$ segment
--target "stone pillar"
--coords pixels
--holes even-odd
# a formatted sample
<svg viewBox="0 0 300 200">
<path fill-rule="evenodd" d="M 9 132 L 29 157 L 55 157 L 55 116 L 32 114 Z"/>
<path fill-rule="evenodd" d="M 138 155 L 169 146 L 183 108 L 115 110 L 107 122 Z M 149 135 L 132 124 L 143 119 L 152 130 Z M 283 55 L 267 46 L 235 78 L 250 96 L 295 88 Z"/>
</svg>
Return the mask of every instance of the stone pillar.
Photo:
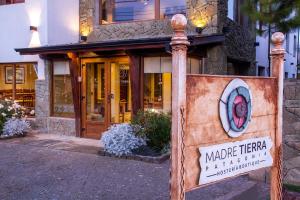
<svg viewBox="0 0 300 200">
<path fill-rule="evenodd" d="M 276 123 L 277 124 L 274 148 L 275 152 L 275 157 L 273 165 L 271 169 L 271 200 L 281 200 L 283 196 L 282 195 L 282 184 L 283 180 L 282 173 L 282 149 L 283 151 L 282 142 L 282 123 L 283 107 L 282 109 L 283 103 L 283 95 L 284 73 L 284 58 L 285 50 L 282 46 L 284 41 L 284 34 L 279 32 L 273 34 L 272 40 L 274 47 L 271 51 L 271 64 L 272 76 L 278 78 L 278 83 L 277 87 L 278 91 L 277 112 Z"/>
<path fill-rule="evenodd" d="M 45 61 L 45 78 L 36 80 L 35 88 L 36 92 L 35 112 L 36 124 L 37 128 L 42 130 L 43 131 L 47 131 L 48 127 L 47 122 L 47 120 L 50 115 L 50 92 L 51 94 L 50 87 L 50 68 L 51 62 L 46 60 Z"/>
<path fill-rule="evenodd" d="M 187 47 L 189 44 L 185 31 L 187 20 L 184 15 L 178 14 L 173 17 L 171 23 L 173 29 L 175 33 L 172 38 L 171 47 L 172 45 L 172 113 L 172 132 L 171 139 L 172 137 L 171 152 L 171 194 L 171 200 L 181 200 L 185 199 L 184 182 L 184 168 L 183 164 L 184 156 L 184 147 L 182 143 L 184 135 L 185 125 L 184 121 L 186 117 L 186 74 L 187 52 Z"/>
<path fill-rule="evenodd" d="M 227 69 L 227 56 L 224 49 L 224 46 L 220 45 L 216 45 L 218 46 L 209 47 L 207 50 L 207 63 L 204 67 L 204 73 L 206 74 L 223 75 L 227 75 L 228 70 Z"/>
</svg>

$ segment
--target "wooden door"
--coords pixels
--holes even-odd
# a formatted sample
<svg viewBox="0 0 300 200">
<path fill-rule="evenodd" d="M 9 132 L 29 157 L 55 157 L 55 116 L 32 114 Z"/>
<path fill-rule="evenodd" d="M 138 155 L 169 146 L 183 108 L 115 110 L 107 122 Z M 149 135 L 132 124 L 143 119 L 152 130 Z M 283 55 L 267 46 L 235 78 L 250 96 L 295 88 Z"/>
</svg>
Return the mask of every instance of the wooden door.
<svg viewBox="0 0 300 200">
<path fill-rule="evenodd" d="M 105 60 L 102 61 L 104 62 L 90 63 L 87 62 L 82 64 L 82 95 L 81 99 L 82 111 L 82 136 L 87 138 L 100 139 L 102 134 L 102 133 L 106 131 L 110 123 L 110 114 L 109 110 L 110 106 L 109 94 L 110 82 L 109 63 Z"/>
</svg>

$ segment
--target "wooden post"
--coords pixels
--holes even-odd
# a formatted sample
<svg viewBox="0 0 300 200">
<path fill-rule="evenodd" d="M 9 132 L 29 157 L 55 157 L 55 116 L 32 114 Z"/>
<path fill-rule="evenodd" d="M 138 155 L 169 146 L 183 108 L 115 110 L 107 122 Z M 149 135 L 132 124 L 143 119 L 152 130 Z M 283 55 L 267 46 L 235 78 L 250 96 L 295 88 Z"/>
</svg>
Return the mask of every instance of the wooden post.
<svg viewBox="0 0 300 200">
<path fill-rule="evenodd" d="M 183 141 L 185 128 L 186 110 L 186 73 L 187 51 L 187 47 L 189 44 L 187 37 L 185 33 L 185 29 L 187 24 L 187 20 L 185 16 L 180 14 L 176 14 L 171 21 L 172 27 L 175 33 L 173 35 L 171 44 L 172 48 L 172 133 L 171 137 L 172 141 L 171 148 L 171 173 L 170 192 L 171 200 L 181 200 L 185 199 L 184 182 L 184 146 Z"/>
<path fill-rule="evenodd" d="M 275 47 L 271 51 L 271 60 L 272 76 L 278 78 L 278 95 L 276 125 L 277 123 L 276 131 L 274 149 L 275 147 L 275 155 L 274 162 L 273 166 L 271 170 L 271 200 L 280 200 L 283 198 L 282 193 L 282 181 L 283 183 L 282 176 L 282 124 L 283 102 L 283 98 L 284 76 L 284 58 L 285 50 L 282 46 L 284 41 L 284 34 L 279 32 L 272 34 L 272 41 Z"/>
<path fill-rule="evenodd" d="M 74 53 L 69 53 L 67 54 L 70 60 L 70 70 L 72 89 L 73 98 L 75 117 L 76 135 L 78 137 L 82 136 L 81 135 L 81 110 L 80 91 L 80 84 L 78 83 L 78 79 L 80 67 L 79 60 L 78 56 Z"/>
<path fill-rule="evenodd" d="M 132 101 L 132 114 L 133 116 L 137 114 L 138 111 L 142 108 L 141 97 L 141 89 L 142 85 L 141 80 L 141 57 L 137 55 L 135 55 L 129 54 L 130 66 L 130 78 Z"/>
<path fill-rule="evenodd" d="M 16 82 L 17 84 L 16 79 L 16 70 L 17 66 L 15 65 L 11 66 L 13 67 L 13 71 L 12 84 L 12 100 L 14 100 L 15 102 L 16 98 L 16 93 L 17 95 L 16 88 Z"/>
</svg>

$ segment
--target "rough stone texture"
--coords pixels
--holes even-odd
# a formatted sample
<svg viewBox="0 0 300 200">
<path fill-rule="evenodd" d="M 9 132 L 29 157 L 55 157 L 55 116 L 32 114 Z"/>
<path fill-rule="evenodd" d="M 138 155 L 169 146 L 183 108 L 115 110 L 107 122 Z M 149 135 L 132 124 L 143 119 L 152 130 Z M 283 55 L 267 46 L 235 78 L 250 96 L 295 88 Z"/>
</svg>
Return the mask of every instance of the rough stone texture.
<svg viewBox="0 0 300 200">
<path fill-rule="evenodd" d="M 51 63 L 49 61 L 45 60 L 46 64 L 45 71 L 45 80 L 36 80 L 36 109 L 35 107 L 36 112 L 35 121 L 32 121 L 32 127 L 42 132 L 52 133 L 61 135 L 74 136 L 76 135 L 75 128 L 75 120 L 73 119 L 63 118 L 59 118 L 51 117 L 50 105 L 51 103 L 51 95 L 50 97 L 51 91 L 51 81 L 52 83 L 50 72 L 50 65 Z"/>
<path fill-rule="evenodd" d="M 228 71 L 227 66 L 227 58 L 224 46 L 219 45 L 217 46 L 208 47 L 207 56 L 207 60 L 206 64 L 204 68 L 204 73 L 207 74 L 208 74 L 227 75 Z"/>
<path fill-rule="evenodd" d="M 225 45 L 227 56 L 233 59 L 239 60 L 252 63 L 254 59 L 255 61 L 255 48 L 254 46 L 255 38 L 252 33 L 229 19 L 227 19 L 226 22 L 226 26 L 229 27 L 229 32 L 226 36 Z"/>
<path fill-rule="evenodd" d="M 283 121 L 284 141 L 284 162 L 285 166 L 284 169 L 285 181 L 292 184 L 300 185 L 300 81 L 294 80 L 285 80 L 284 95 Z"/>
<path fill-rule="evenodd" d="M 46 60 L 45 61 L 45 80 L 36 80 L 35 88 L 36 94 L 35 108 L 36 126 L 39 129 L 47 130 L 47 119 L 50 115 L 50 71 L 49 73 L 50 64 L 51 63 Z"/>
<path fill-rule="evenodd" d="M 226 36 L 225 44 L 218 47 L 214 47 L 208 48 L 207 53 L 208 59 L 205 71 L 209 74 L 233 74 L 236 73 L 227 67 L 227 57 L 241 61 L 250 62 L 250 66 L 245 67 L 247 72 L 243 72 L 243 75 L 255 75 L 255 67 L 254 63 L 255 59 L 255 48 L 254 46 L 255 38 L 246 30 L 227 18 L 227 14 L 228 10 L 227 5 L 227 0 L 186 0 L 188 24 L 187 33 L 189 35 L 199 35 L 195 30 L 197 24 L 201 24 L 205 26 L 201 34 L 203 36 L 215 34 L 222 34 L 223 28 L 226 27 L 231 31 Z M 83 35 L 88 35 L 88 42 L 94 42 L 114 40 L 123 40 L 143 38 L 172 37 L 172 30 L 170 24 L 170 20 L 153 20 L 134 22 L 129 22 L 103 25 L 99 25 L 99 6 L 96 0 L 80 0 L 80 33 Z"/>
<path fill-rule="evenodd" d="M 50 117 L 47 119 L 48 125 L 48 133 L 53 134 L 57 134 L 67 136 L 76 136 L 75 123 L 75 119 L 63 118 L 54 117 Z"/>
<path fill-rule="evenodd" d="M 99 18 L 97 0 L 80 0 L 80 33 L 84 35 L 89 34 L 88 42 L 104 41 L 111 40 L 122 40 L 126 39 L 147 38 L 151 38 L 171 36 L 172 34 L 172 30 L 170 24 L 170 20 L 149 20 L 145 21 L 121 23 L 115 24 L 99 25 Z M 217 25 L 220 20 L 218 16 L 218 11 L 219 1 L 216 0 L 187 0 L 187 18 L 189 19 L 188 32 L 189 35 L 193 35 L 197 34 L 195 30 L 195 25 L 200 23 L 205 25 L 205 28 L 202 33 L 204 35 L 216 34 L 221 28 Z M 220 1 L 221 2 L 225 0 Z"/>
<path fill-rule="evenodd" d="M 284 95 L 284 113 L 283 111 L 284 119 L 284 134 L 287 135 L 293 135 L 295 134 L 300 135 L 300 81 L 292 80 L 287 80 L 286 82 L 285 80 Z"/>
</svg>

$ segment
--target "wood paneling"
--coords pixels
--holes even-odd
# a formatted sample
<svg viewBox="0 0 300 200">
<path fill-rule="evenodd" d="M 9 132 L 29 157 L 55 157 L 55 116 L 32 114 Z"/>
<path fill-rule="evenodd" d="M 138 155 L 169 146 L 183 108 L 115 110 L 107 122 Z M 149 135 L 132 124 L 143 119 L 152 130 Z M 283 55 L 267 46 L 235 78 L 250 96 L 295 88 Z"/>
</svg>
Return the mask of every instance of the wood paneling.
<svg viewBox="0 0 300 200">
<path fill-rule="evenodd" d="M 198 148 L 201 147 L 230 142 L 239 141 L 251 138 L 269 136 L 273 139 L 275 135 L 276 128 L 277 84 L 277 78 L 271 78 L 243 77 L 239 77 L 248 84 L 252 93 L 252 118 L 246 131 L 242 136 L 236 139 L 229 137 L 223 129 L 219 115 L 219 101 L 224 90 L 231 80 L 238 77 L 219 76 L 195 75 L 187 75 L 187 127 L 184 140 L 186 148 L 185 149 L 185 190 L 188 191 L 199 187 L 199 177 L 201 170 L 199 162 L 200 154 Z M 272 154 L 274 157 L 274 147 L 272 150 Z"/>
<path fill-rule="evenodd" d="M 142 103 L 141 99 L 142 93 L 142 89 L 141 89 L 143 85 L 142 83 L 141 70 L 141 57 L 137 55 L 131 55 L 129 56 L 130 64 L 130 79 L 131 83 L 132 99 L 132 114 L 135 115 L 138 111 L 138 110 L 142 108 Z"/>
<path fill-rule="evenodd" d="M 74 53 L 68 53 L 68 57 L 70 58 L 70 70 L 71 78 L 72 90 L 74 106 L 75 116 L 76 134 L 77 137 L 80 137 L 81 133 L 81 113 L 80 94 L 80 82 L 79 84 L 78 79 L 80 72 L 80 67 L 79 60 L 78 56 Z"/>
</svg>

